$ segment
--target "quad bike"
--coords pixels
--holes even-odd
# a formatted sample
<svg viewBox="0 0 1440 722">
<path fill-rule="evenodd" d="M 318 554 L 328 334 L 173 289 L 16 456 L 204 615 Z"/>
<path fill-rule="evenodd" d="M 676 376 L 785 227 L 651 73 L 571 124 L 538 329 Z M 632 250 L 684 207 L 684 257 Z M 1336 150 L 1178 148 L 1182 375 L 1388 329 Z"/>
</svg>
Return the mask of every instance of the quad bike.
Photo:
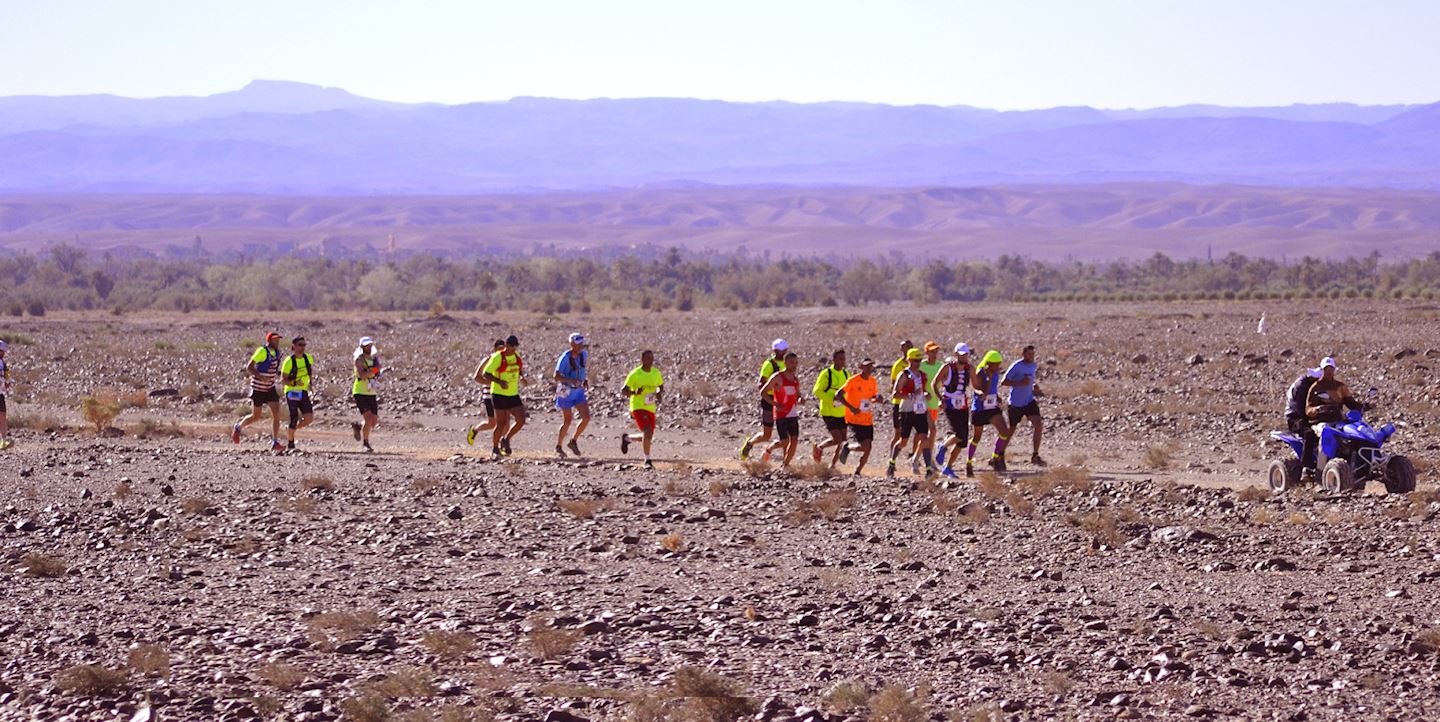
<svg viewBox="0 0 1440 722">
<path fill-rule="evenodd" d="M 1377 429 L 1364 422 L 1362 411 L 1353 410 L 1347 413 L 1345 422 L 1325 424 L 1319 428 L 1317 466 L 1320 486 L 1329 493 L 1363 490 L 1366 481 L 1382 480 L 1388 493 L 1397 494 L 1409 493 L 1415 489 L 1416 471 L 1408 456 L 1386 453 L 1384 446 L 1397 429 L 1389 422 Z M 1271 438 L 1285 443 L 1293 451 L 1294 457 L 1272 461 L 1268 471 L 1269 485 L 1273 493 L 1282 493 L 1300 481 L 1302 467 L 1303 439 L 1294 432 L 1271 432 Z M 1371 389 L 1368 395 L 1374 397 L 1377 390 Z"/>
</svg>

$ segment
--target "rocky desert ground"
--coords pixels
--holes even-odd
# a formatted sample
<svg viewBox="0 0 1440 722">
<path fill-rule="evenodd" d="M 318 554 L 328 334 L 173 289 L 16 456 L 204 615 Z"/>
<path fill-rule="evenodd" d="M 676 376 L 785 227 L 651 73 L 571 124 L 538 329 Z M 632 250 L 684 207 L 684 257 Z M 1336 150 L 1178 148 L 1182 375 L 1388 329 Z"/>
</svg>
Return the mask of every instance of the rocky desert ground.
<svg viewBox="0 0 1440 722">
<path fill-rule="evenodd" d="M 928 720 L 1129 719 L 1407 720 L 1440 718 L 1440 537 L 1436 537 L 1440 306 L 1398 302 L 1129 304 L 979 305 L 591 315 L 276 317 L 54 315 L 5 325 L 16 383 L 8 405 L 17 445 L 0 453 L 0 650 L 0 720 Z M 784 337 L 814 366 L 835 347 L 888 364 L 902 339 L 999 348 L 1009 358 L 1033 342 L 1042 365 L 1048 470 L 1027 465 L 1029 435 L 1016 436 L 1010 472 L 931 484 L 907 472 L 887 481 L 875 461 L 860 479 L 804 463 L 791 472 L 735 460 L 736 446 L 753 427 L 753 376 L 771 338 Z M 1335 355 L 1353 388 L 1378 388 L 1373 416 L 1400 426 L 1394 442 L 1421 470 L 1416 493 L 1327 495 L 1307 486 L 1278 498 L 1262 490 L 1287 383 L 1322 356 Z M 542 383 L 531 387 L 532 420 L 504 462 L 464 445 L 462 429 L 479 411 L 479 388 L 467 380 L 491 339 L 516 331 L 533 375 L 549 368 L 571 329 L 590 335 L 595 419 L 581 459 L 552 458 L 557 419 Z M 254 434 L 237 447 L 225 435 L 240 407 L 243 360 L 268 328 L 309 337 L 317 360 L 319 423 L 300 437 L 304 454 L 272 456 Z M 668 382 L 653 472 L 616 448 L 627 421 L 613 390 L 643 348 L 654 348 Z M 374 335 L 389 369 L 373 455 L 359 453 L 349 435 L 348 354 L 359 334 Z M 98 394 L 127 406 L 109 426 L 92 429 L 78 411 L 82 397 Z M 808 417 L 801 430 L 819 440 L 820 422 Z"/>
</svg>

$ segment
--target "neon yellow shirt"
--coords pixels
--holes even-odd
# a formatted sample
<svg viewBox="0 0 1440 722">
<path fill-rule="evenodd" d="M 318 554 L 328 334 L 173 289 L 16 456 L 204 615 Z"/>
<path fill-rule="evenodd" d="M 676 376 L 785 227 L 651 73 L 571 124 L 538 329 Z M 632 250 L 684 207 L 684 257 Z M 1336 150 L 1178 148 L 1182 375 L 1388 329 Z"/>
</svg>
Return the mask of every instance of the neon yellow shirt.
<svg viewBox="0 0 1440 722">
<path fill-rule="evenodd" d="M 818 374 L 811 393 L 819 400 L 820 416 L 825 417 L 831 417 L 844 418 L 846 410 L 843 405 L 834 403 L 835 395 L 851 376 L 845 369 L 837 369 L 832 366 L 827 367 Z"/>
<path fill-rule="evenodd" d="M 508 353 L 503 350 L 494 352 L 483 368 L 483 372 L 505 381 L 504 389 L 497 383 L 491 382 L 491 394 L 512 397 L 520 395 L 519 385 L 523 364 L 518 354 Z"/>
<path fill-rule="evenodd" d="M 352 386 L 352 395 L 377 395 L 370 385 L 370 377 L 362 378 L 357 368 Z M 363 362 L 366 371 L 378 368 L 378 360 L 372 355 L 368 358 L 358 356 L 355 360 Z"/>
<path fill-rule="evenodd" d="M 933 388 L 933 383 L 940 370 L 946 363 L 938 360 L 932 363 L 927 361 L 922 360 L 919 367 L 926 377 L 926 398 L 927 408 L 933 410 L 940 408 L 941 404 L 941 399 L 935 392 Z"/>
<path fill-rule="evenodd" d="M 652 367 L 648 372 L 641 367 L 635 367 L 626 378 L 624 384 L 626 388 L 637 393 L 630 395 L 629 410 L 634 411 L 642 410 L 654 413 L 657 409 L 656 394 L 663 385 L 663 377 L 658 367 Z"/>
<path fill-rule="evenodd" d="M 893 363 L 890 372 L 890 377 L 892 388 L 894 383 L 898 378 L 902 372 L 908 368 L 908 360 L 902 355 L 897 361 Z M 893 405 L 900 405 L 901 402 L 898 398 L 891 401 Z"/>
<path fill-rule="evenodd" d="M 286 393 L 293 391 L 308 391 L 310 387 L 313 359 L 308 353 L 298 357 L 292 355 L 286 358 L 281 367 L 282 378 L 293 373 L 295 380 L 294 385 L 287 383 L 283 386 Z"/>
<path fill-rule="evenodd" d="M 786 370 L 786 366 L 782 360 L 777 360 L 773 356 L 766 359 L 762 364 L 760 368 L 760 377 L 762 381 L 767 380 L 776 373 Z M 765 391 L 766 397 L 773 397 L 773 391 Z"/>
</svg>

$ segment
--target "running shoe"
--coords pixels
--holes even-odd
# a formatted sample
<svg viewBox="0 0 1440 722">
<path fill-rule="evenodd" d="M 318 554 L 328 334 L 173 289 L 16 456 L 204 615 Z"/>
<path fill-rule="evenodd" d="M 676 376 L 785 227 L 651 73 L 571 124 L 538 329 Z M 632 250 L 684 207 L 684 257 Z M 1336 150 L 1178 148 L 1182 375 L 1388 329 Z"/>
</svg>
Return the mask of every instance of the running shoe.
<svg viewBox="0 0 1440 722">
<path fill-rule="evenodd" d="M 770 463 L 772 454 L 770 450 L 766 450 L 762 455 L 761 462 L 766 464 Z"/>
<path fill-rule="evenodd" d="M 892 459 L 887 463 L 886 478 L 893 478 L 895 474 L 896 468 L 896 463 L 894 459 Z"/>
<path fill-rule="evenodd" d="M 471 425 L 467 429 L 466 440 L 466 444 L 473 447 L 476 436 L 476 425 Z"/>
<path fill-rule="evenodd" d="M 362 436 L 361 431 L 362 427 L 360 423 L 356 422 L 352 422 L 351 426 L 352 430 L 352 435 L 356 441 L 361 441 Z"/>
<path fill-rule="evenodd" d="M 501 438 L 501 446 L 502 450 L 507 457 L 513 453 L 512 450 L 509 435 Z"/>
<path fill-rule="evenodd" d="M 292 451 L 296 450 L 296 446 L 294 441 L 287 441 L 287 450 Z"/>
<path fill-rule="evenodd" d="M 948 446 L 942 444 L 938 449 L 935 456 L 935 463 L 943 465 L 945 460 L 946 452 Z"/>
<path fill-rule="evenodd" d="M 936 468 L 932 466 L 926 468 L 925 477 L 926 481 L 932 481 L 937 478 L 939 474 Z"/>
<path fill-rule="evenodd" d="M 1047 462 L 1038 454 L 1032 454 L 1030 461 L 1033 465 L 1040 467 L 1044 467 L 1048 466 Z"/>
<path fill-rule="evenodd" d="M 992 469 L 998 472 L 1003 472 L 1007 470 L 1005 461 L 1003 457 L 993 456 L 990 462 Z"/>
<path fill-rule="evenodd" d="M 822 453 L 820 447 L 817 445 L 812 444 L 812 455 L 813 459 L 816 463 L 820 463 L 822 459 Z"/>
<path fill-rule="evenodd" d="M 846 463 L 850 452 L 850 445 L 847 443 L 841 445 L 839 453 L 838 461 L 842 464 Z"/>
<path fill-rule="evenodd" d="M 239 444 L 241 437 L 241 427 L 239 423 L 237 423 L 232 426 L 232 432 L 231 437 L 232 443 Z"/>
<path fill-rule="evenodd" d="M 630 440 L 628 434 L 622 434 L 620 441 L 620 446 L 622 454 L 628 455 L 628 452 L 630 444 Z"/>
<path fill-rule="evenodd" d="M 744 461 L 748 460 L 751 451 L 753 447 L 752 442 L 747 439 L 742 445 L 739 455 L 740 460 Z"/>
<path fill-rule="evenodd" d="M 503 458 L 503 454 L 498 446 L 492 446 L 492 459 L 498 459 Z"/>
<path fill-rule="evenodd" d="M 953 468 L 949 466 L 945 466 L 941 473 L 945 476 L 949 478 L 956 478 L 957 476 Z"/>
<path fill-rule="evenodd" d="M 583 456 L 579 448 L 576 440 L 572 438 L 568 443 L 568 448 L 573 455 L 577 457 Z"/>
<path fill-rule="evenodd" d="M 283 451 L 286 447 L 277 439 L 272 438 L 272 442 L 270 447 L 271 451 Z"/>
<path fill-rule="evenodd" d="M 555 451 L 558 457 L 563 459 L 566 458 L 566 454 L 563 448 L 559 443 L 555 447 Z"/>
<path fill-rule="evenodd" d="M 968 462 L 965 466 L 965 474 L 967 478 L 973 478 L 974 476 L 973 465 Z"/>
<path fill-rule="evenodd" d="M 362 450 L 366 453 L 373 453 L 374 451 L 373 447 L 371 446 L 369 442 L 362 442 Z"/>
<path fill-rule="evenodd" d="M 912 474 L 918 475 L 920 472 L 920 458 L 916 455 L 912 455 L 910 458 L 910 463 Z"/>
<path fill-rule="evenodd" d="M 643 464 L 644 469 L 653 470 L 654 468 L 653 462 L 649 459 L 646 459 Z"/>
</svg>

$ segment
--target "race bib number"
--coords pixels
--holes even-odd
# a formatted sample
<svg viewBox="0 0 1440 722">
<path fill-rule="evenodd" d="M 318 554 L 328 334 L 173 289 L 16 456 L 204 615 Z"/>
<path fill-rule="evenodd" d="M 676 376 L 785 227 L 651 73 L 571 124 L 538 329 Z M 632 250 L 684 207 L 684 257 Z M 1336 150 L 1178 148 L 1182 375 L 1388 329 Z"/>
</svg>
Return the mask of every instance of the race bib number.
<svg viewBox="0 0 1440 722">
<path fill-rule="evenodd" d="M 644 405 L 649 406 L 654 406 L 656 403 L 656 398 L 654 392 L 650 392 L 643 395 L 643 401 Z"/>
<path fill-rule="evenodd" d="M 871 406 L 872 402 L 869 398 L 861 401 L 859 405 L 860 413 L 869 413 L 871 410 Z"/>
<path fill-rule="evenodd" d="M 982 404 L 984 410 L 993 410 L 999 408 L 999 399 L 997 394 L 987 394 L 984 398 Z"/>
<path fill-rule="evenodd" d="M 303 391 L 297 390 L 293 390 L 286 393 L 286 399 L 294 401 L 301 401 L 303 398 Z"/>
<path fill-rule="evenodd" d="M 919 414 L 929 413 L 928 412 L 926 401 L 922 398 L 913 401 L 913 412 Z"/>
<path fill-rule="evenodd" d="M 949 408 L 956 410 L 964 410 L 966 400 L 963 393 L 948 394 Z"/>
<path fill-rule="evenodd" d="M 568 396 L 570 392 L 570 388 L 566 385 L 562 383 L 558 383 L 555 389 L 555 394 L 557 399 L 562 399 Z"/>
</svg>

